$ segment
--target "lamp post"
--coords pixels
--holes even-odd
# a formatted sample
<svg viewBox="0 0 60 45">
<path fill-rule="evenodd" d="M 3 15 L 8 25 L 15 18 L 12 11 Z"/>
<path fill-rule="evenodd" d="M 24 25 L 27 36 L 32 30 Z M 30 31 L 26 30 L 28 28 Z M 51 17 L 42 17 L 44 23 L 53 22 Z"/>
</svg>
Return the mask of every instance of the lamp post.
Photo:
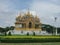
<svg viewBox="0 0 60 45">
<path fill-rule="evenodd" d="M 55 33 L 57 36 L 57 27 L 55 25 Z M 57 20 L 57 17 L 55 17 L 55 24 Z"/>
</svg>

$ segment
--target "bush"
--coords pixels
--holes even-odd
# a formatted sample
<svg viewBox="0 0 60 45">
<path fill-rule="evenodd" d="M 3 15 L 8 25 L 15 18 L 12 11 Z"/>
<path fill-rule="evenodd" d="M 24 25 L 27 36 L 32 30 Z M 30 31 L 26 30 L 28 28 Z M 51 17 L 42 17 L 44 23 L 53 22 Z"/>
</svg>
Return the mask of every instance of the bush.
<svg viewBox="0 0 60 45">
<path fill-rule="evenodd" d="M 0 37 L 1 42 L 5 43 L 3 42 L 8 43 L 30 43 L 31 41 L 31 43 L 35 42 L 33 43 L 38 42 L 60 42 L 60 36 L 5 36 L 3 37 L 4 36 Z"/>
<path fill-rule="evenodd" d="M 60 39 L 56 38 L 46 38 L 42 39 L 44 38 L 36 39 L 31 39 L 33 38 L 26 39 L 22 38 L 24 39 L 1 39 L 1 42 L 12 43 L 28 43 L 32 42 L 30 43 L 37 42 L 60 42 Z"/>
<path fill-rule="evenodd" d="M 33 32 L 34 37 L 35 36 L 35 32 Z"/>
<path fill-rule="evenodd" d="M 7 36 L 7 33 L 5 31 L 5 36 Z"/>
<path fill-rule="evenodd" d="M 29 36 L 29 32 L 27 32 L 27 36 Z"/>
</svg>

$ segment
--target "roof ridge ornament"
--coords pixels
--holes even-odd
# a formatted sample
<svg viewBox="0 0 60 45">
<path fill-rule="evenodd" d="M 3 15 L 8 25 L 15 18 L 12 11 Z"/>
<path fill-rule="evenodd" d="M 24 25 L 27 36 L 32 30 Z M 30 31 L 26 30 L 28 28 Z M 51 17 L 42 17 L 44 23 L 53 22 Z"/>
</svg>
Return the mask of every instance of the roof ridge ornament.
<svg viewBox="0 0 60 45">
<path fill-rule="evenodd" d="M 22 16 L 22 12 L 20 12 L 17 17 L 17 18 L 21 18 Z"/>
<path fill-rule="evenodd" d="M 30 15 L 30 11 L 28 7 L 27 15 Z"/>
<path fill-rule="evenodd" d="M 21 17 L 22 13 L 22 12 L 20 12 L 19 14 Z"/>
<path fill-rule="evenodd" d="M 36 18 L 38 18 L 37 13 L 35 17 Z"/>
</svg>

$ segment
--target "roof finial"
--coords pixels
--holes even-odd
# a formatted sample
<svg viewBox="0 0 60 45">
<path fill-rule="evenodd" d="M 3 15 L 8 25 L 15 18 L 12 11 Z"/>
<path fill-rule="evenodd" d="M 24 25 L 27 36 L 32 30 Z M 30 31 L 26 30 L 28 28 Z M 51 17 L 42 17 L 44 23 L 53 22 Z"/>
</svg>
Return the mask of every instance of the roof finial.
<svg viewBox="0 0 60 45">
<path fill-rule="evenodd" d="M 28 7 L 28 11 L 29 13 L 29 9 Z"/>
<path fill-rule="evenodd" d="M 20 16 L 22 14 L 21 10 L 20 12 Z"/>
<path fill-rule="evenodd" d="M 20 12 L 19 15 L 19 17 L 22 17 L 22 12 Z"/>
<path fill-rule="evenodd" d="M 28 10 L 27 14 L 30 14 L 29 7 Z"/>
<path fill-rule="evenodd" d="M 36 14 L 35 18 L 38 18 L 37 13 Z"/>
</svg>

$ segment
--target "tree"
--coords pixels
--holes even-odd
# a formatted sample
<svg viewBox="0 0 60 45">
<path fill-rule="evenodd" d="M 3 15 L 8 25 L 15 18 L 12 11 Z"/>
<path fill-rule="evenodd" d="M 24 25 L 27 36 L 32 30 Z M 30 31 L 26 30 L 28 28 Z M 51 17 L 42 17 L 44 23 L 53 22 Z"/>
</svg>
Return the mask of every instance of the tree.
<svg viewBox="0 0 60 45">
<path fill-rule="evenodd" d="M 8 35 L 11 36 L 11 32 L 9 32 Z"/>
<path fill-rule="evenodd" d="M 10 30 L 10 27 L 6 27 L 5 30 L 6 32 Z"/>
<path fill-rule="evenodd" d="M 57 28 L 58 33 L 60 33 L 60 28 Z"/>
<path fill-rule="evenodd" d="M 10 30 L 14 30 L 14 26 L 10 26 L 12 27 L 6 27 L 4 28 L 0 27 L 0 33 L 3 33 L 6 37 L 7 33 L 6 32 Z"/>
<path fill-rule="evenodd" d="M 7 33 L 5 33 L 11 29 L 9 27 L 5 27 L 4 30 L 5 35 L 6 37 Z"/>
<path fill-rule="evenodd" d="M 5 37 L 7 35 L 6 31 L 5 33 Z"/>
<path fill-rule="evenodd" d="M 46 24 L 42 24 L 42 28 L 43 32 L 44 30 L 48 32 L 48 33 L 52 33 L 53 31 L 53 29 L 54 27 L 50 25 Z"/>
<path fill-rule="evenodd" d="M 16 27 L 12 26 L 11 25 L 10 30 L 14 30 L 14 28 Z"/>
<path fill-rule="evenodd" d="M 4 28 L 0 27 L 0 32 L 3 33 L 4 32 Z"/>
</svg>

